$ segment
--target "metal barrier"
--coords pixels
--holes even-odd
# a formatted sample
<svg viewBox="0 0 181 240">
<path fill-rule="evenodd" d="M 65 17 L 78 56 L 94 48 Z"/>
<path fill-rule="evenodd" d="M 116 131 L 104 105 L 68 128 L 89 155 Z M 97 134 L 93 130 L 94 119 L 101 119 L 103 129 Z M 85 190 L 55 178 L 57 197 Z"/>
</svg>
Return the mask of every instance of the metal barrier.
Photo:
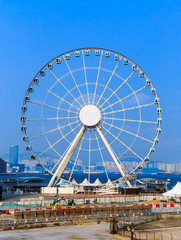
<svg viewBox="0 0 181 240">
<path fill-rule="evenodd" d="M 90 223 L 110 222 L 110 215 L 99 215 L 101 216 L 93 215 L 87 215 L 83 216 L 71 216 L 51 217 L 36 218 L 18 219 L 2 219 L 2 221 L 0 221 L 0 230 L 7 230 L 22 229 L 35 228 L 48 227 L 61 226 L 74 225 L 78 225 Z"/>
</svg>

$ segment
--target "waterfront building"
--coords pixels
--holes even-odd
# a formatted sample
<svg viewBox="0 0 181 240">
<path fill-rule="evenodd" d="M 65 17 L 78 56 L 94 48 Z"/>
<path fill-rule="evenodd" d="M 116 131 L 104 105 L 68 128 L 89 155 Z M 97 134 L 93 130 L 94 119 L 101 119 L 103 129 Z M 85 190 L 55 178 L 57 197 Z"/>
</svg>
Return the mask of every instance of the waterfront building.
<svg viewBox="0 0 181 240">
<path fill-rule="evenodd" d="M 18 163 L 18 145 L 13 145 L 15 146 L 11 146 L 9 149 L 9 162 L 12 164 L 17 165 Z"/>
<path fill-rule="evenodd" d="M 0 173 L 6 173 L 7 172 L 6 163 L 1 157 L 0 159 Z"/>
</svg>

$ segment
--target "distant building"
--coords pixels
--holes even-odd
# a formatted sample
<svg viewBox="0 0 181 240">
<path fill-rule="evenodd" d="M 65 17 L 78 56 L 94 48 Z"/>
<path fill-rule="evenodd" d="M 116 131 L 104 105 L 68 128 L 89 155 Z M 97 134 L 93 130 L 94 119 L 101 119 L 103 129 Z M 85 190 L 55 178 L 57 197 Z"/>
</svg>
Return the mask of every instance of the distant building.
<svg viewBox="0 0 181 240">
<path fill-rule="evenodd" d="M 16 164 L 18 165 L 13 165 L 11 169 L 11 172 L 16 172 L 20 173 L 24 172 L 25 168 L 25 164 Z"/>
<path fill-rule="evenodd" d="M 9 162 L 13 164 L 13 165 L 17 165 L 18 163 L 18 145 L 13 145 L 15 146 L 11 146 L 9 149 Z"/>
<path fill-rule="evenodd" d="M 1 157 L 0 160 L 0 173 L 6 173 L 7 171 L 6 167 L 6 163 Z"/>
<path fill-rule="evenodd" d="M 25 171 L 25 164 L 18 164 L 19 170 L 17 171 L 21 173 Z"/>
</svg>

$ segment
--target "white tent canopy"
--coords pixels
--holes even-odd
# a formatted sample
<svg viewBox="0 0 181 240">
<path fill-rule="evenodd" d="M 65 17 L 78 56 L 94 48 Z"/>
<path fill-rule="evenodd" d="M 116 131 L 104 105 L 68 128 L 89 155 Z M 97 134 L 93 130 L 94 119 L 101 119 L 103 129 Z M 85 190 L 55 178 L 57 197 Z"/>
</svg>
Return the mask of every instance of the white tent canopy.
<svg viewBox="0 0 181 240">
<path fill-rule="evenodd" d="M 86 177 L 84 180 L 80 185 L 83 186 L 89 186 L 90 184 L 90 183 L 87 179 Z"/>
<path fill-rule="evenodd" d="M 100 186 L 102 184 L 98 178 L 97 178 L 93 184 L 91 185 L 96 186 Z"/>
<path fill-rule="evenodd" d="M 77 183 L 74 178 L 71 183 L 77 185 Z"/>
<path fill-rule="evenodd" d="M 112 186 L 112 183 L 110 179 L 109 178 L 106 184 L 106 186 Z"/>
<path fill-rule="evenodd" d="M 177 182 L 177 183 L 170 191 L 163 193 L 163 196 L 181 196 L 181 182 Z"/>
</svg>

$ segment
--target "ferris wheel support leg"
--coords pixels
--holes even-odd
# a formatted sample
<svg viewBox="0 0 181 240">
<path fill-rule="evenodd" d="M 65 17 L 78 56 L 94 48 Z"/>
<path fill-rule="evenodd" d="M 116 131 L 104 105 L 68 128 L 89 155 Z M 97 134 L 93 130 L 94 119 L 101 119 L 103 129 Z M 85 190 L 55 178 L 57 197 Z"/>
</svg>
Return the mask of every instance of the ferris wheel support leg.
<svg viewBox="0 0 181 240">
<path fill-rule="evenodd" d="M 79 143 L 85 132 L 87 128 L 84 126 L 83 126 L 72 142 L 69 149 L 64 157 L 56 171 L 52 177 L 48 185 L 48 187 L 52 187 L 52 186 L 56 180 L 57 181 L 60 178 L 63 172 L 71 158 L 75 151 Z"/>
<path fill-rule="evenodd" d="M 99 128 L 100 127 L 96 127 L 98 133 L 103 142 L 112 158 L 116 165 L 119 171 L 123 177 L 125 177 L 125 173 L 122 167 L 119 163 L 114 153 L 111 148 L 111 147 L 104 136 Z M 130 187 L 132 187 L 132 186 L 129 180 L 126 180 L 127 185 Z"/>
</svg>

